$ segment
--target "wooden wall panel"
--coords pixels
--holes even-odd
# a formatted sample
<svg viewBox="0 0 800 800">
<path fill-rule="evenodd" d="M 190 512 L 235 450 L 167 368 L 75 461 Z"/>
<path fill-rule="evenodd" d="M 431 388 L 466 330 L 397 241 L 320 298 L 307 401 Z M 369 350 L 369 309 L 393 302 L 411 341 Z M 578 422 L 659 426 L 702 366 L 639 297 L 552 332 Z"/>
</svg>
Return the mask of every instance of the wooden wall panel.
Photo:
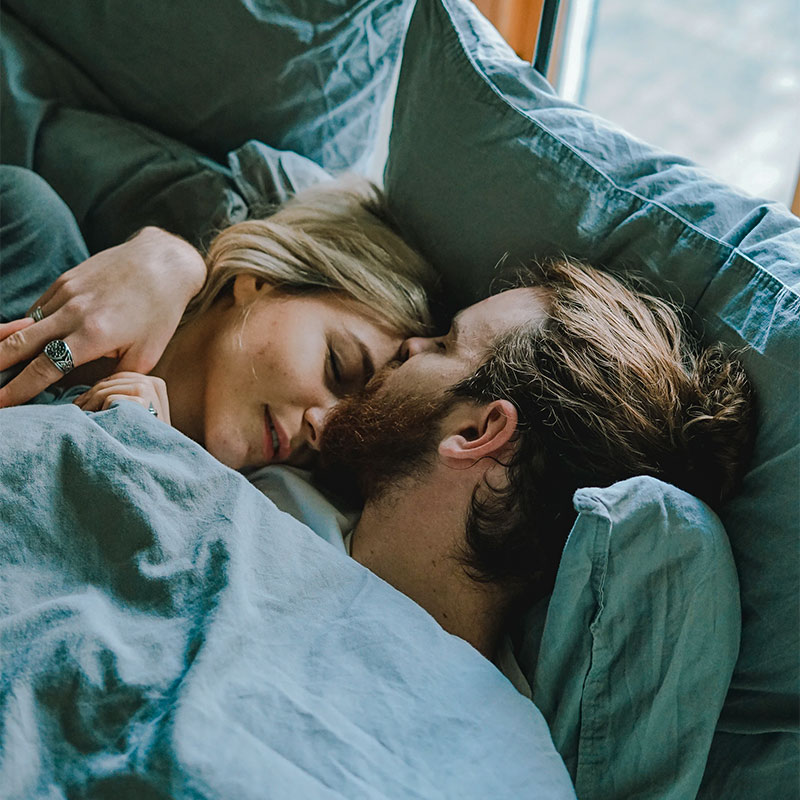
<svg viewBox="0 0 800 800">
<path fill-rule="evenodd" d="M 534 54 L 536 39 L 544 0 L 474 0 L 476 6 L 494 25 L 519 56 L 531 62 Z"/>
</svg>

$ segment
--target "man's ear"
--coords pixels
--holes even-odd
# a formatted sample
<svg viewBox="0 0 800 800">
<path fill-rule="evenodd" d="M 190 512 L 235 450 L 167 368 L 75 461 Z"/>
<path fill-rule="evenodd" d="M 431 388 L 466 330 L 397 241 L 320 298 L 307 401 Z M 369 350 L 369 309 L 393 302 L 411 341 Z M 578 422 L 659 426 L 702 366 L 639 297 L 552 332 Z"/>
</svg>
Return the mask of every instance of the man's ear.
<svg viewBox="0 0 800 800">
<path fill-rule="evenodd" d="M 439 456 L 446 465 L 461 469 L 468 468 L 481 459 L 488 457 L 499 458 L 517 430 L 518 414 L 514 405 L 506 400 L 496 400 L 486 404 L 476 405 L 468 403 L 460 404 L 456 411 L 448 417 L 446 428 L 447 434 L 441 441 L 438 448 Z"/>
<path fill-rule="evenodd" d="M 232 290 L 235 305 L 245 307 L 251 303 L 260 296 L 263 296 L 264 292 L 270 288 L 268 284 L 263 280 L 251 274 L 245 273 L 239 273 L 234 280 Z"/>
</svg>

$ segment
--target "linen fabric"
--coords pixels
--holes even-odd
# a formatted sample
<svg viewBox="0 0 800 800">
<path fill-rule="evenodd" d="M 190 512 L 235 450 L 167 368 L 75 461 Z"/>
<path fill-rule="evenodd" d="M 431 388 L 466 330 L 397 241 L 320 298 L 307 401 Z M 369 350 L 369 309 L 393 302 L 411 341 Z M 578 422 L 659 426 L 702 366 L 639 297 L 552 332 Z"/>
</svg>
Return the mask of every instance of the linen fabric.
<svg viewBox="0 0 800 800">
<path fill-rule="evenodd" d="M 71 0 L 68 10 L 47 0 L 7 0 L 5 21 L 13 16 L 40 43 L 47 42 L 74 67 L 69 76 L 57 76 L 48 71 L 26 77 L 48 103 L 68 103 L 76 96 L 81 109 L 115 114 L 179 141 L 223 164 L 227 153 L 251 139 L 302 154 L 332 172 L 353 168 L 368 158 L 376 135 L 381 105 L 389 90 L 411 4 L 410 0 L 283 0 L 279 3 L 228 0 L 200 3 L 190 0 L 141 0 L 133 5 L 125 0 Z M 29 128 L 42 113 L 35 103 L 22 112 Z"/>
<path fill-rule="evenodd" d="M 88 414 L 71 405 L 17 407 L 0 410 L 0 784 L 9 800 L 34 797 L 381 798 L 575 798 L 570 780 L 540 712 L 465 641 L 446 633 L 424 610 L 271 503 L 245 479 L 135 403 L 121 403 L 107 411 Z"/>
<path fill-rule="evenodd" d="M 4 4 L 0 29 L 0 80 L 5 108 L 0 121 L 3 162 L 29 168 L 41 174 L 71 208 L 91 253 L 120 243 L 146 225 L 157 225 L 203 247 L 221 227 L 253 215 L 262 214 L 300 188 L 329 177 L 329 171 L 355 169 L 369 160 L 380 111 L 399 55 L 400 30 L 407 20 L 408 3 L 390 0 L 353 4 L 297 4 L 297 13 L 233 0 L 211 4 L 129 4 L 113 1 L 70 4 L 69 13 L 48 3 Z M 259 92 L 270 92 L 271 102 L 256 103 Z M 240 95 L 249 89 L 254 97 L 246 103 Z"/>
<path fill-rule="evenodd" d="M 25 316 L 35 301 L 62 273 L 88 258 L 88 252 L 74 217 L 61 199 L 42 178 L 29 170 L 0 164 L 0 322 L 8 322 Z"/>
</svg>

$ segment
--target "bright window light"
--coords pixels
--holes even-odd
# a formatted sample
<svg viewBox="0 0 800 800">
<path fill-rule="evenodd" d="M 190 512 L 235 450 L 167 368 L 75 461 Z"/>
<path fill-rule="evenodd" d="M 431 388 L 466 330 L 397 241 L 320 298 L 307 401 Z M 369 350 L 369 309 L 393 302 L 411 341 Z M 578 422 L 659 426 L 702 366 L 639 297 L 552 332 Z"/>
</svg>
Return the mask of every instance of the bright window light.
<svg viewBox="0 0 800 800">
<path fill-rule="evenodd" d="M 645 140 L 703 165 L 719 178 L 752 194 L 791 204 L 800 170 L 800 4 L 797 0 L 702 0 L 573 0 L 568 3 L 557 85 L 561 95 L 579 102 Z"/>
</svg>

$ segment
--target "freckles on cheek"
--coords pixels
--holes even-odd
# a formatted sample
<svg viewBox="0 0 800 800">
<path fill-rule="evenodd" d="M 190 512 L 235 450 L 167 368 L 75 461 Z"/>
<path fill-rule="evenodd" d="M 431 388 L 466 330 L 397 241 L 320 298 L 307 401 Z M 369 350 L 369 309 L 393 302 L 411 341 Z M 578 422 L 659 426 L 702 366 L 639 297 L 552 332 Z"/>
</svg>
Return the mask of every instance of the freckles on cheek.
<svg viewBox="0 0 800 800">
<path fill-rule="evenodd" d="M 241 424 L 242 411 L 236 399 L 238 391 L 215 391 L 209 399 L 205 409 L 203 424 L 205 437 L 204 446 L 209 453 L 227 466 L 235 469 L 239 468 L 246 454 L 245 438 Z"/>
<path fill-rule="evenodd" d="M 241 446 L 238 446 L 236 440 L 226 433 L 219 433 L 209 432 L 207 444 L 207 448 L 210 454 L 227 466 L 232 468 L 237 469 L 243 466 L 246 454 Z"/>
<path fill-rule="evenodd" d="M 259 371 L 268 371 L 275 372 L 287 358 L 281 352 L 281 348 L 275 344 L 274 337 L 270 337 L 263 340 L 259 341 L 258 345 L 252 349 L 252 361 L 259 365 Z"/>
</svg>

